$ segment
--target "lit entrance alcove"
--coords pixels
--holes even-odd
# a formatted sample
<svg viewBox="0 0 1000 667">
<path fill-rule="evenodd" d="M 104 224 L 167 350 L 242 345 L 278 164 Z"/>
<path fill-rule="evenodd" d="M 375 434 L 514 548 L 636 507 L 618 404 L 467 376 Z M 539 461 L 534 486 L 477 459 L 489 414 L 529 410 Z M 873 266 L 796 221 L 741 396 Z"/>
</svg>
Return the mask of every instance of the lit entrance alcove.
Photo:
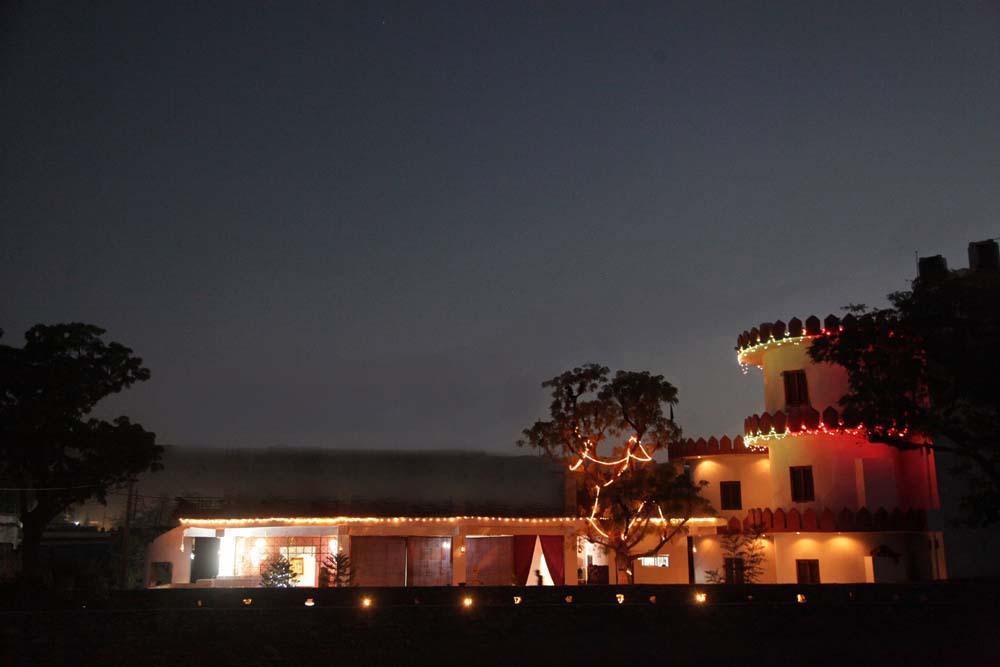
<svg viewBox="0 0 1000 667">
<path fill-rule="evenodd" d="M 471 586 L 480 585 L 495 586 L 500 585 L 537 586 L 541 576 L 541 585 L 562 585 L 565 579 L 564 566 L 564 537 L 560 535 L 500 535 L 496 536 L 466 535 L 466 583 Z"/>
<path fill-rule="evenodd" d="M 584 538 L 578 538 L 579 542 L 578 549 L 582 550 L 583 560 L 583 581 L 592 584 L 609 584 L 609 565 L 607 551 L 605 547 Z"/>
<path fill-rule="evenodd" d="M 309 546 L 283 546 L 279 548 L 280 555 L 290 563 L 293 572 L 297 577 L 293 585 L 300 587 L 314 587 L 318 586 L 317 575 L 317 546 L 307 545 Z"/>
<path fill-rule="evenodd" d="M 553 586 L 554 582 L 544 555 L 540 539 L 539 540 L 536 536 L 527 586 L 533 586 L 541 585 L 546 586 Z"/>
</svg>

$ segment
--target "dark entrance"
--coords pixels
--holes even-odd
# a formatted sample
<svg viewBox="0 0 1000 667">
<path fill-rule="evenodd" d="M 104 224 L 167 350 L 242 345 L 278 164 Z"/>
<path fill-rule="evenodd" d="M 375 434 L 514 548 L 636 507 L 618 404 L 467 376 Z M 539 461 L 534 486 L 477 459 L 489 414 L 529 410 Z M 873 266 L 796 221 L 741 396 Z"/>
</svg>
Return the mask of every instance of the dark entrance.
<svg viewBox="0 0 1000 667">
<path fill-rule="evenodd" d="M 200 579 L 211 579 L 217 577 L 219 566 L 219 559 L 220 539 L 213 537 L 209 538 L 196 537 L 193 542 L 192 551 L 191 573 L 190 582 L 194 583 Z"/>
<path fill-rule="evenodd" d="M 797 559 L 796 564 L 797 582 L 800 584 L 820 584 L 819 560 L 815 559 Z"/>
<path fill-rule="evenodd" d="M 596 585 L 605 585 L 609 584 L 610 574 L 608 565 L 588 565 L 587 584 Z"/>
</svg>

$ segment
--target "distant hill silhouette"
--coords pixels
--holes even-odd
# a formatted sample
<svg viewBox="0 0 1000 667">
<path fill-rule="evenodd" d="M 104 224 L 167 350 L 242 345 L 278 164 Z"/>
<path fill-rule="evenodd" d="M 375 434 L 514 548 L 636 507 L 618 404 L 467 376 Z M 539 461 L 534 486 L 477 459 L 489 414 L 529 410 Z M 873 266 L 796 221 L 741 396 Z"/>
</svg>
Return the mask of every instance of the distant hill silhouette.
<svg viewBox="0 0 1000 667">
<path fill-rule="evenodd" d="M 185 499 L 175 509 L 188 516 L 368 515 L 375 516 L 481 515 L 502 516 L 560 516 L 566 514 L 563 466 L 536 456 L 505 456 L 465 451 L 334 450 L 284 447 L 253 449 L 217 449 L 167 445 L 163 457 L 164 469 L 136 481 L 143 508 L 156 504 L 156 498 Z M 124 510 L 124 494 L 111 495 L 107 509 L 94 502 L 78 509 L 73 519 L 113 525 Z"/>
</svg>

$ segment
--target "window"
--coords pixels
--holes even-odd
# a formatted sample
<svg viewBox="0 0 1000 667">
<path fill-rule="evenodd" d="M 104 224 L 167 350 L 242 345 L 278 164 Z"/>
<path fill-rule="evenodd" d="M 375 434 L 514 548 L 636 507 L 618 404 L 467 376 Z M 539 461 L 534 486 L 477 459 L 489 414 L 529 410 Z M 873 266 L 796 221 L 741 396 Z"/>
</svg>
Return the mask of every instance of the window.
<svg viewBox="0 0 1000 667">
<path fill-rule="evenodd" d="M 814 500 L 814 490 L 812 466 L 790 466 L 791 490 L 792 502 L 810 502 Z"/>
<path fill-rule="evenodd" d="M 782 372 L 784 382 L 785 396 L 786 407 L 805 406 L 809 405 L 809 401 L 806 377 L 804 370 L 793 370 Z"/>
<path fill-rule="evenodd" d="M 661 555 L 657 556 L 640 557 L 638 560 L 641 566 L 646 567 L 669 567 L 669 555 Z"/>
<path fill-rule="evenodd" d="M 820 584 L 819 563 L 818 559 L 797 559 L 796 564 L 797 582 L 800 584 Z"/>
<path fill-rule="evenodd" d="M 741 584 L 745 583 L 744 576 L 744 560 L 741 558 L 724 558 L 725 580 L 727 584 Z"/>
<path fill-rule="evenodd" d="M 741 483 L 738 481 L 724 481 L 720 482 L 721 504 L 721 509 L 726 510 L 738 510 L 742 509 L 741 492 Z"/>
</svg>

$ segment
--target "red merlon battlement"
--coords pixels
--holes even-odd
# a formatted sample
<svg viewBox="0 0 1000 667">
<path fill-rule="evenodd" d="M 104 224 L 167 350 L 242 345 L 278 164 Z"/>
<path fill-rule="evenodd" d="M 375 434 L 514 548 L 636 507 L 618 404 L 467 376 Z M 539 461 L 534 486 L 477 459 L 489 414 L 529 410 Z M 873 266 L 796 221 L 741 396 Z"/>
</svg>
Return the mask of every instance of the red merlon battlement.
<svg viewBox="0 0 1000 667">
<path fill-rule="evenodd" d="M 707 440 L 703 438 L 695 439 L 685 439 L 671 445 L 668 449 L 670 459 L 685 458 L 691 458 L 703 456 L 761 454 L 767 451 L 766 447 L 750 447 L 745 444 L 743 437 L 739 436 L 731 439 L 726 435 L 720 438 L 711 437 Z"/>
<path fill-rule="evenodd" d="M 798 433 L 804 431 L 827 431 L 856 429 L 860 424 L 857 419 L 848 412 L 839 411 L 831 405 L 826 408 L 821 413 L 809 406 L 798 408 L 790 408 L 788 412 L 780 411 L 751 415 L 744 420 L 744 437 L 755 438 L 772 434 Z"/>
<path fill-rule="evenodd" d="M 781 320 L 766 322 L 741 333 L 737 339 L 736 349 L 738 353 L 743 353 L 758 346 L 779 342 L 786 339 L 820 336 L 832 331 L 840 330 L 851 326 L 857 322 L 857 318 L 849 314 L 842 319 L 830 314 L 821 321 L 817 316 L 813 315 L 806 318 L 805 322 L 796 317 L 791 318 L 787 324 Z"/>
<path fill-rule="evenodd" d="M 748 531 L 755 525 L 760 526 L 766 533 L 807 531 L 816 532 L 914 531 L 926 530 L 927 516 L 925 510 L 913 508 L 905 510 L 897 507 L 892 512 L 880 507 L 874 513 L 864 507 L 855 511 L 845 508 L 836 514 L 828 507 L 819 512 L 810 508 L 801 512 L 794 507 L 788 510 L 764 508 L 749 509 L 742 520 L 735 516 L 730 518 L 727 525 L 717 528 L 719 533 Z"/>
</svg>

